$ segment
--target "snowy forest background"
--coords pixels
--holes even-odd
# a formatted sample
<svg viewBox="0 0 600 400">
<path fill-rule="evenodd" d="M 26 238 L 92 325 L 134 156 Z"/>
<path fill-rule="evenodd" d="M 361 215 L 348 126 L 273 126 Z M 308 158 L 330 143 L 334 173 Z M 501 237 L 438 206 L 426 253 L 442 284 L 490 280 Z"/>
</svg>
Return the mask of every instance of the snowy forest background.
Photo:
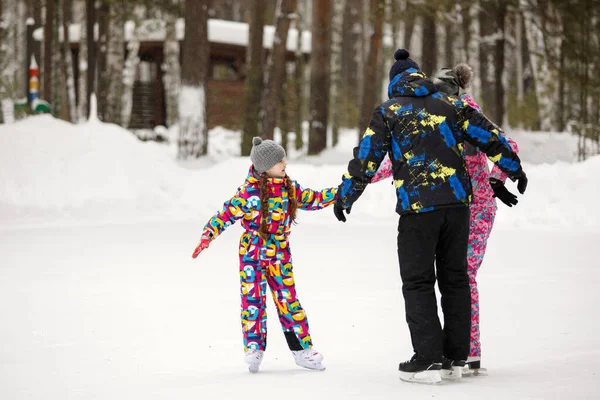
<svg viewBox="0 0 600 400">
<path fill-rule="evenodd" d="M 49 103 L 53 116 L 72 122 L 83 122 L 89 115 L 92 93 L 97 97 L 97 112 L 100 120 L 129 128 L 131 122 L 132 96 L 140 43 L 156 31 L 164 32 L 162 66 L 167 129 L 174 130 L 180 159 L 204 156 L 208 150 L 207 82 L 214 74 L 210 64 L 209 19 L 249 23 L 245 65 L 239 67 L 246 91 L 240 94 L 241 105 L 230 112 L 243 114 L 241 155 L 249 154 L 251 136 L 271 137 L 275 135 L 287 149 L 306 147 L 308 154 L 318 154 L 330 144 L 336 145 L 340 128 L 358 128 L 359 134 L 365 129 L 373 107 L 386 96 L 387 75 L 396 48 L 407 48 L 427 75 L 442 67 L 466 61 L 475 69 L 475 79 L 471 92 L 491 119 L 506 128 L 560 132 L 567 131 L 580 137 L 579 160 L 600 152 L 600 0 L 467 0 L 430 2 L 415 0 L 98 0 L 1 0 L 0 96 L 4 123 L 32 114 L 28 99 L 30 52 L 39 64 L 39 97 Z M 288 34 L 295 30 L 311 35 L 295 35 L 295 58 L 286 57 Z M 275 26 L 273 47 L 263 46 L 265 24 Z M 77 41 L 78 60 L 75 64 L 63 43 Z M 179 41 L 176 32 L 179 21 L 183 21 L 184 35 Z M 153 127 L 156 133 L 139 137 L 156 138 L 161 127 Z M 308 121 L 308 135 L 301 134 L 304 121 Z M 308 57 L 301 50 L 309 46 Z"/>
<path fill-rule="evenodd" d="M 599 287 L 600 195 L 599 121 L 600 117 L 600 0 L 502 0 L 498 1 L 316 0 L 0 0 L 0 374 L 0 399 L 60 400 L 101 399 L 241 399 L 258 392 L 262 400 L 327 399 L 512 399 L 551 400 L 599 398 L 598 371 L 600 312 L 595 294 Z M 239 224 L 232 226 L 197 259 L 190 257 L 206 223 L 246 178 L 251 161 L 247 156 L 252 135 L 272 137 L 286 146 L 289 163 L 286 172 L 305 187 L 316 189 L 338 186 L 373 107 L 384 98 L 394 49 L 404 46 L 427 73 L 465 61 L 476 70 L 471 94 L 516 143 L 530 184 L 516 207 L 499 206 L 479 278 L 483 361 L 490 374 L 437 385 L 409 385 L 398 380 L 398 363 L 413 355 L 398 271 L 396 193 L 390 180 L 368 186 L 344 225 L 336 220 L 331 209 L 301 213 L 293 231 L 294 276 L 317 349 L 325 355 L 326 372 L 309 371 L 296 366 L 281 331 L 273 302 L 268 300 L 269 347 L 259 374 L 248 374 L 240 333 Z M 162 100 L 160 119 L 140 113 L 148 100 Z M 139 96 L 140 83 L 160 88 L 160 99 Z M 39 82 L 30 77 L 31 55 L 39 67 Z M 516 184 L 507 180 L 507 189 L 516 194 Z"/>
</svg>

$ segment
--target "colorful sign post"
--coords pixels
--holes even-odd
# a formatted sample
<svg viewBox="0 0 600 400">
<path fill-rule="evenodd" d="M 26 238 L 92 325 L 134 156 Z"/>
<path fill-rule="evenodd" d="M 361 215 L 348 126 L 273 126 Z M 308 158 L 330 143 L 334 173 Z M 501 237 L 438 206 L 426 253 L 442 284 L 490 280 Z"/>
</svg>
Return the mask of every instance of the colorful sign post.
<svg viewBox="0 0 600 400">
<path fill-rule="evenodd" d="M 29 69 L 29 78 L 28 95 L 28 99 L 30 103 L 39 97 L 39 70 L 38 65 L 33 54 L 32 53 Z"/>
</svg>

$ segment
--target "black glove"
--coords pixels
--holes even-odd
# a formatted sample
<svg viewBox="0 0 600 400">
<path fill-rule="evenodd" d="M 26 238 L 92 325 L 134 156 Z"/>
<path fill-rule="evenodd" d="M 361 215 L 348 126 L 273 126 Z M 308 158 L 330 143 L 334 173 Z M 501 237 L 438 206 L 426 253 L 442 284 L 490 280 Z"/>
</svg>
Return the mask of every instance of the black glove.
<svg viewBox="0 0 600 400">
<path fill-rule="evenodd" d="M 507 189 L 502 181 L 492 178 L 491 177 L 489 181 L 491 186 L 494 193 L 493 197 L 496 197 L 509 207 L 517 204 L 518 202 L 516 195 L 507 190 Z"/>
<path fill-rule="evenodd" d="M 338 220 L 342 222 L 346 222 L 346 216 L 343 214 L 345 210 L 346 214 L 350 214 L 352 206 L 349 207 L 345 209 L 340 204 L 336 202 L 333 207 L 333 210 L 335 215 Z"/>
<path fill-rule="evenodd" d="M 528 180 L 524 171 L 521 171 L 521 173 L 517 178 L 518 183 L 517 184 L 517 188 L 519 192 L 519 193 L 524 194 L 525 191 L 527 187 L 528 181 Z"/>
</svg>

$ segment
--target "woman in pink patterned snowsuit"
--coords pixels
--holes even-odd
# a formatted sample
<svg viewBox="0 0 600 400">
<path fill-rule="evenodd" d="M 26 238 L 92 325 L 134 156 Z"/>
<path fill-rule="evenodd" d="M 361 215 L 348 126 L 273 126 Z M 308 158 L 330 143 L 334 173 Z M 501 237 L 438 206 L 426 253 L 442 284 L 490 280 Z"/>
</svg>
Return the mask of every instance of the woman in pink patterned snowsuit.
<svg viewBox="0 0 600 400">
<path fill-rule="evenodd" d="M 470 352 L 467 361 L 470 369 L 478 372 L 480 368 L 481 350 L 479 322 L 479 295 L 476 277 L 484 257 L 488 239 L 492 229 L 497 208 L 495 196 L 510 207 L 517 204 L 516 196 L 509 192 L 504 186 L 507 176 L 495 165 L 490 173 L 486 155 L 465 141 L 463 153 L 467 169 L 470 176 L 473 194 L 473 200 L 470 206 L 470 228 L 467 260 L 470 285 L 472 310 L 471 315 Z M 439 90 L 449 94 L 458 95 L 460 90 L 468 87 L 472 74 L 470 67 L 465 64 L 459 64 L 452 69 L 445 68 L 436 73 L 433 79 Z M 370 182 L 377 182 L 392 176 L 392 165 L 390 160 L 387 156 Z M 463 93 L 460 98 L 474 108 L 481 112 L 481 108 L 469 94 Z M 513 140 L 501 134 L 501 140 L 506 140 L 514 151 L 518 153 L 518 146 Z"/>
</svg>

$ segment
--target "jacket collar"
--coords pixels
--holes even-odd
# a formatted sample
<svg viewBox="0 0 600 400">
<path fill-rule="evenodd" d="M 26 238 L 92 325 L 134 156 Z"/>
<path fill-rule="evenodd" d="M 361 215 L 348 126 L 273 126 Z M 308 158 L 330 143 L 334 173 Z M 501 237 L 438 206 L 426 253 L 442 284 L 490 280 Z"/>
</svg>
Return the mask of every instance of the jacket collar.
<svg viewBox="0 0 600 400">
<path fill-rule="evenodd" d="M 393 78 L 388 86 L 388 94 L 389 98 L 402 97 L 426 97 L 438 91 L 432 81 L 428 79 L 423 72 L 415 68 L 409 68 Z"/>
</svg>

